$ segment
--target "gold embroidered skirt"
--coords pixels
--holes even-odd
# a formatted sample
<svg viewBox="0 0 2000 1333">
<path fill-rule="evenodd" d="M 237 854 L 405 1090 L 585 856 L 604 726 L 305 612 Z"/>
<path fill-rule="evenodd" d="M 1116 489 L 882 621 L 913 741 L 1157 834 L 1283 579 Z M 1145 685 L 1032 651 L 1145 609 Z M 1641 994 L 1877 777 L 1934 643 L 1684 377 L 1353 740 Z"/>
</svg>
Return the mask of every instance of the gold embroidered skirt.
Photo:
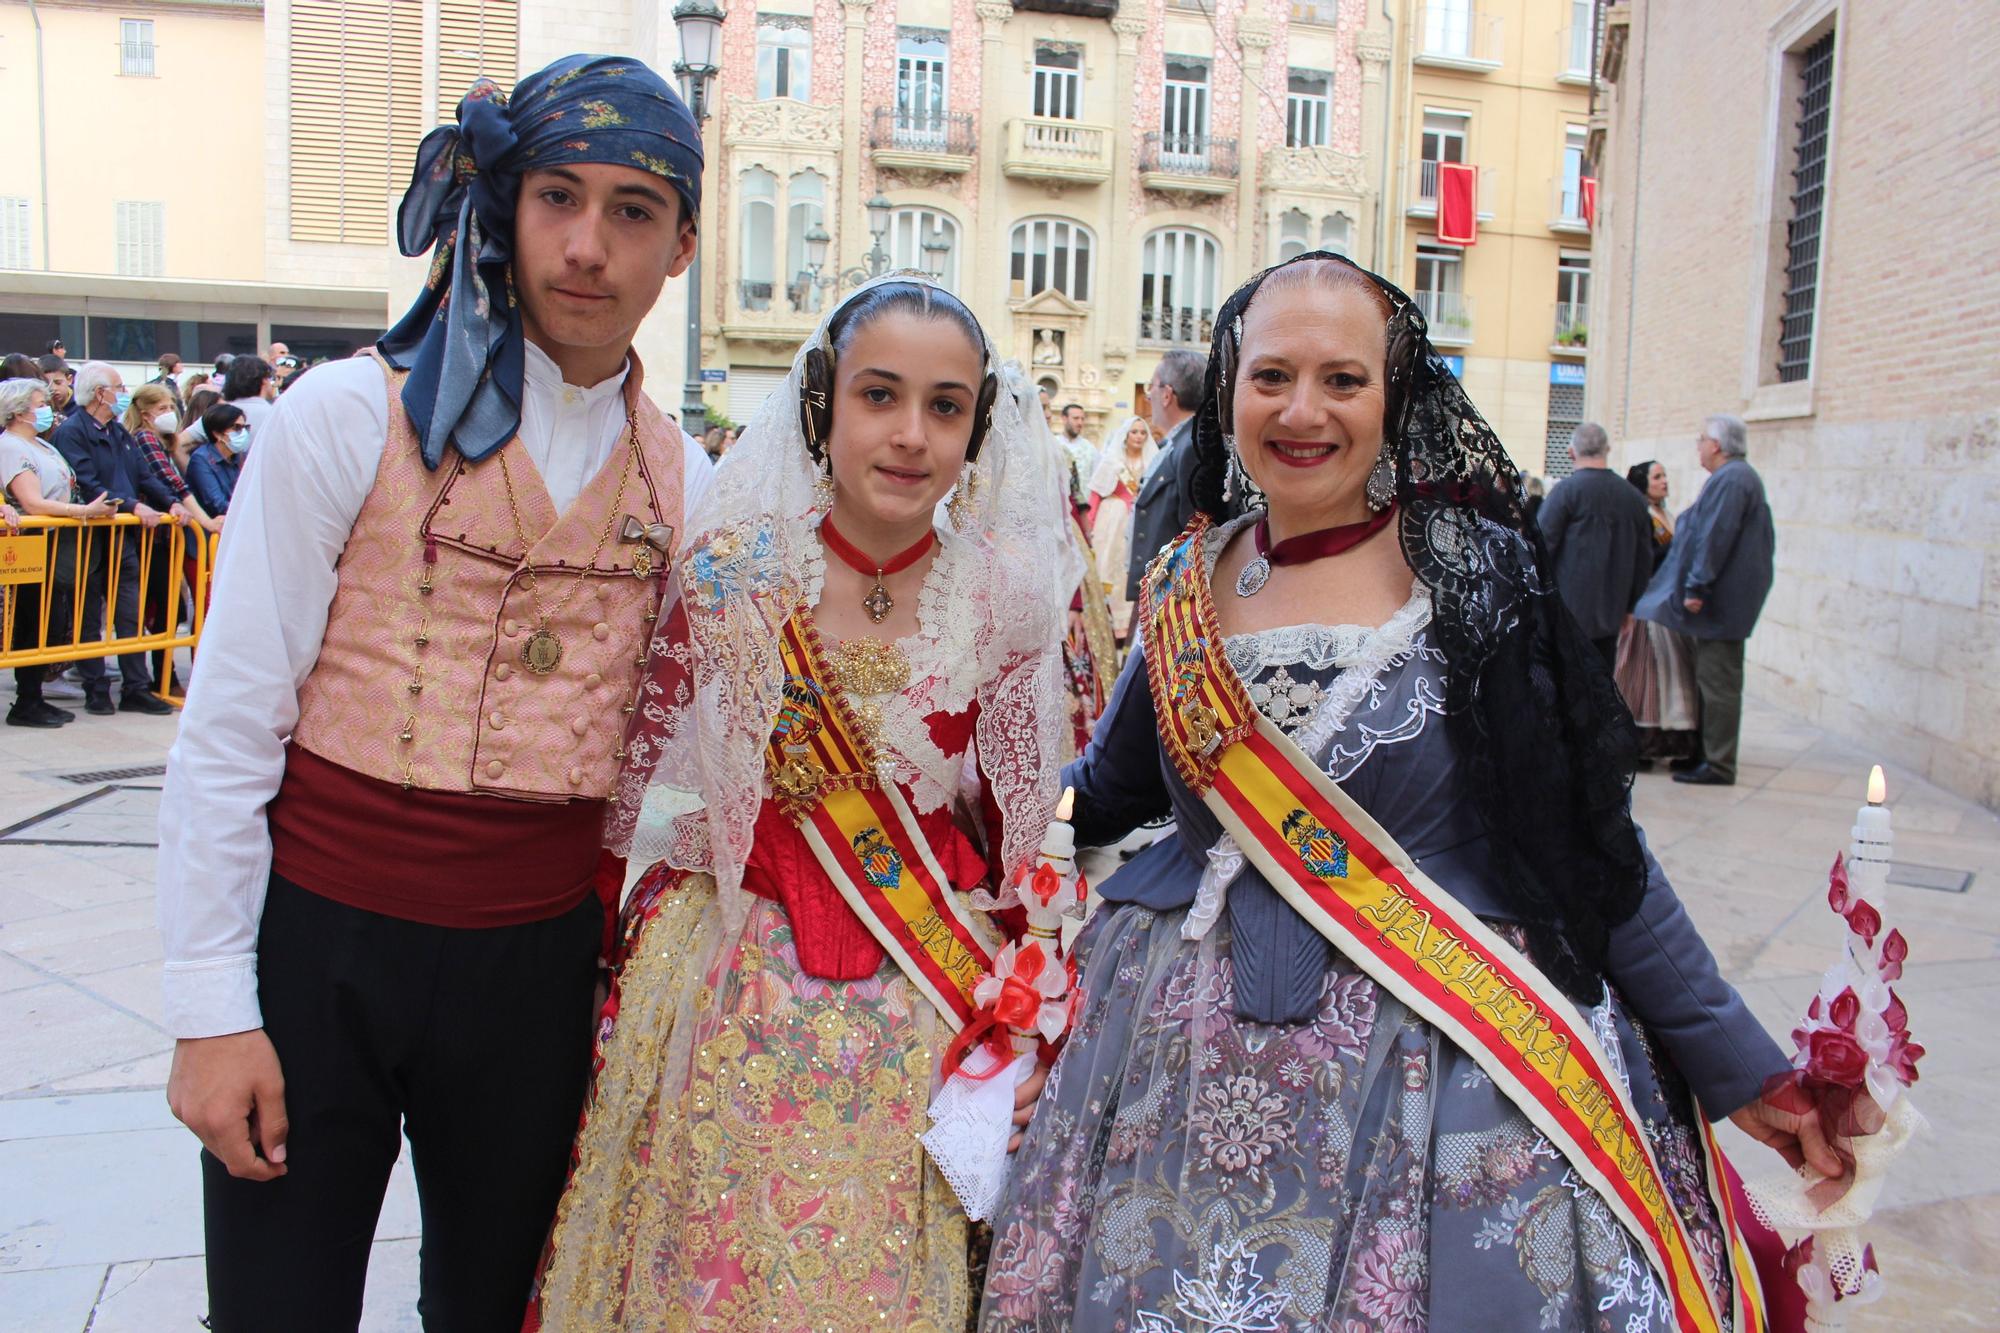
<svg viewBox="0 0 2000 1333">
<path fill-rule="evenodd" d="M 777 903 L 756 898 L 741 929 L 726 929 L 711 879 L 654 868 L 634 891 L 615 1011 L 600 1034 L 599 1068 L 536 1297 L 542 1330 L 962 1329 L 970 1314 L 966 1218 L 918 1140 L 927 1126 L 933 1067 L 950 1034 L 890 961 L 863 982 L 825 981 L 800 971 L 789 917 Z"/>
</svg>

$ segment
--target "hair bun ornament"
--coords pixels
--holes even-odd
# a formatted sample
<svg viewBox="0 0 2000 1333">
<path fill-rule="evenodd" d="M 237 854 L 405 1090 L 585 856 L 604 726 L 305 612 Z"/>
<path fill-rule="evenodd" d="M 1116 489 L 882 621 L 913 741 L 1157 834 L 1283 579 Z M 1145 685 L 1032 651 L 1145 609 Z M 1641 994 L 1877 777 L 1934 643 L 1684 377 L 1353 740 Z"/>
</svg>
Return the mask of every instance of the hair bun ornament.
<svg viewBox="0 0 2000 1333">
<path fill-rule="evenodd" d="M 810 456 L 824 468 L 828 463 L 827 444 L 832 419 L 831 400 L 833 385 L 833 357 L 824 347 L 812 347 L 803 356 L 800 385 L 799 412 L 800 425 Z"/>
</svg>

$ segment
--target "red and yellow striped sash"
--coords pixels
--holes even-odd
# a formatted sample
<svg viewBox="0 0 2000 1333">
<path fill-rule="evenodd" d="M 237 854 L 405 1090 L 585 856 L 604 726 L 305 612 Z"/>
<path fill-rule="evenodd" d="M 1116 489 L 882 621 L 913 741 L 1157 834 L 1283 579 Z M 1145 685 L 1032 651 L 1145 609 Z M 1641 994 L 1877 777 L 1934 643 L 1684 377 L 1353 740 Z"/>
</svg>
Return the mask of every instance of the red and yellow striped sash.
<svg viewBox="0 0 2000 1333">
<path fill-rule="evenodd" d="M 974 1016 L 973 989 L 992 968 L 992 955 L 952 890 L 899 790 L 875 777 L 874 756 L 843 697 L 829 685 L 809 611 L 801 610 L 787 622 L 778 638 L 785 676 L 784 699 L 767 752 L 767 775 L 772 796 L 797 824 L 834 886 L 901 969 L 957 1031 Z"/>
<path fill-rule="evenodd" d="M 1172 763 L 1277 892 L 1346 956 L 1468 1053 L 1592 1186 L 1641 1245 L 1669 1291 L 1683 1333 L 1720 1333 L 1723 1314 L 1659 1170 L 1626 1087 L 1579 1011 L 1530 961 L 1430 880 L 1388 834 L 1256 708 L 1223 651 L 1202 552 L 1207 519 L 1201 517 L 1150 569 L 1143 594 L 1147 665 L 1162 738 Z M 1724 1193 L 1717 1207 L 1730 1237 L 1735 1275 L 1732 1326 L 1739 1333 L 1764 1327 L 1756 1284 Z M 1711 1169 L 1712 1186 L 1727 1188 Z"/>
</svg>

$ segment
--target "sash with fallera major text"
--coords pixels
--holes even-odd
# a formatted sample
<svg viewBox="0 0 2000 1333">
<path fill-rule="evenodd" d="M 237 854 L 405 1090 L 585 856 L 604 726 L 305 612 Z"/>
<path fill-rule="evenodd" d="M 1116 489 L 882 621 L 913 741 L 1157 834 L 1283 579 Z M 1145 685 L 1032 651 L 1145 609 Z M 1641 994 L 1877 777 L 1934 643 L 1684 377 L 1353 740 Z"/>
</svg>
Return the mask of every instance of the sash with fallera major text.
<svg viewBox="0 0 2000 1333">
<path fill-rule="evenodd" d="M 992 955 L 949 885 L 901 792 L 876 777 L 872 751 L 842 695 L 830 686 L 809 612 L 802 610 L 785 623 L 778 639 L 785 677 L 784 698 L 766 754 L 771 795 L 797 824 L 834 886 L 881 945 L 956 1031 L 975 1016 L 974 988 L 993 966 Z"/>
<path fill-rule="evenodd" d="M 1149 569 L 1142 600 L 1147 668 L 1163 743 L 1171 761 L 1274 889 L 1355 964 L 1469 1054 L 1599 1195 L 1641 1246 L 1669 1292 L 1682 1333 L 1763 1330 L 1764 1321 L 1755 1274 L 1735 1223 L 1716 1145 L 1705 1132 L 1711 1194 L 1729 1239 L 1733 1318 L 1728 1326 L 1659 1170 L 1626 1086 L 1574 1004 L 1522 954 L 1427 877 L 1379 824 L 1257 710 L 1224 653 L 1202 552 L 1208 521 L 1200 517 Z"/>
</svg>

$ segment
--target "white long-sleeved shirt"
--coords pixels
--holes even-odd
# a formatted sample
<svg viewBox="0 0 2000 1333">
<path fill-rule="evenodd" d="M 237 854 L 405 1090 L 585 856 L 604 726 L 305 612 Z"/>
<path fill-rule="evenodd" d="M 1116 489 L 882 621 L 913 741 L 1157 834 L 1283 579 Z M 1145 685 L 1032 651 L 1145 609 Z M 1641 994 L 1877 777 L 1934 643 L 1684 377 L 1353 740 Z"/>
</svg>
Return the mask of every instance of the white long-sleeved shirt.
<svg viewBox="0 0 2000 1333">
<path fill-rule="evenodd" d="M 213 1036 L 261 1027 L 256 980 L 256 941 L 273 856 L 265 812 L 286 768 L 284 746 L 298 717 L 298 690 L 316 663 L 338 579 L 336 566 L 376 477 L 388 432 L 387 382 L 372 357 L 317 366 L 282 397 L 257 431 L 230 509 L 194 677 L 169 762 L 161 804 L 157 899 L 164 944 L 165 1022 L 175 1037 Z M 610 457 L 626 426 L 623 392 L 627 370 L 589 389 L 566 385 L 552 359 L 528 344 L 520 440 L 561 513 Z M 684 431 L 684 510 L 691 512 L 710 482 L 713 465 Z"/>
</svg>

